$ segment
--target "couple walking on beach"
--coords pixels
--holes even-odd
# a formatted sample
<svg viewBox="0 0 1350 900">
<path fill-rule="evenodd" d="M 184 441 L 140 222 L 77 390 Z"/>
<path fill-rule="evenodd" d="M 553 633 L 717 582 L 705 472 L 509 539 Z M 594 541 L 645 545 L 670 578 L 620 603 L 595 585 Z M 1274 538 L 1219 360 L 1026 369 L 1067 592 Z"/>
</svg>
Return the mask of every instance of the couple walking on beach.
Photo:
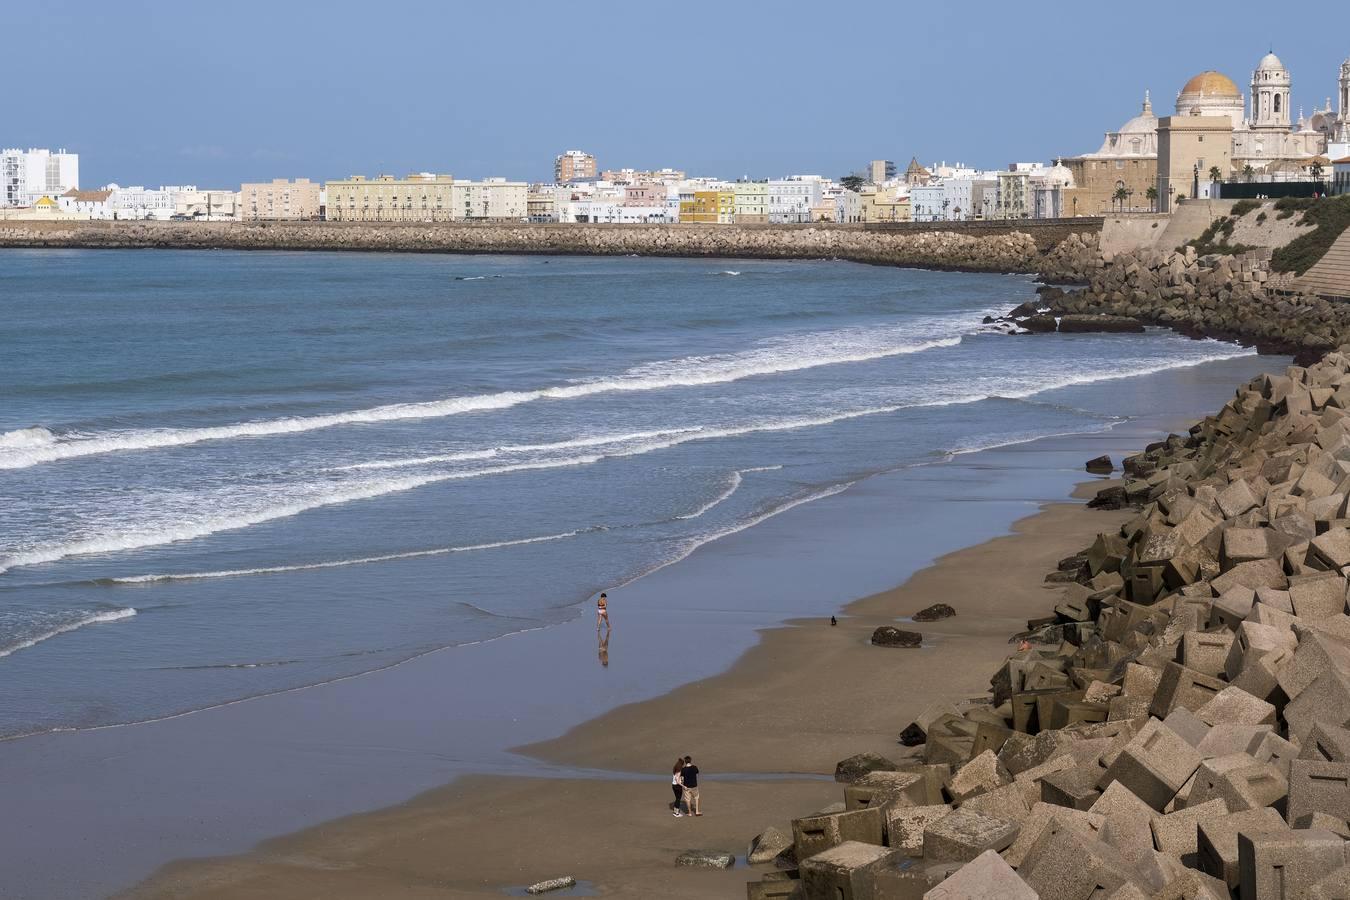
<svg viewBox="0 0 1350 900">
<path fill-rule="evenodd" d="M 672 785 L 674 800 L 671 805 L 674 817 L 680 817 L 684 815 L 701 816 L 698 782 L 699 770 L 690 756 L 677 759 L 672 771 Z"/>
</svg>

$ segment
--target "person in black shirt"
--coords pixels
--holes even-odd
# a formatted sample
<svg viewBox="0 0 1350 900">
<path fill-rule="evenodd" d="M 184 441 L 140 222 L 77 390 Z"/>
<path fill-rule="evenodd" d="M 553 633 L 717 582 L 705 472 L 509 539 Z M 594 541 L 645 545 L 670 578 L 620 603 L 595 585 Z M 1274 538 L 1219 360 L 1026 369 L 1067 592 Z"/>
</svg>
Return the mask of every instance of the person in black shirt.
<svg viewBox="0 0 1350 900">
<path fill-rule="evenodd" d="M 685 756 L 683 766 L 681 770 L 681 781 L 683 785 L 683 797 L 688 814 L 696 816 L 702 816 L 699 804 L 699 793 L 698 782 L 699 768 L 694 764 L 691 756 Z"/>
</svg>

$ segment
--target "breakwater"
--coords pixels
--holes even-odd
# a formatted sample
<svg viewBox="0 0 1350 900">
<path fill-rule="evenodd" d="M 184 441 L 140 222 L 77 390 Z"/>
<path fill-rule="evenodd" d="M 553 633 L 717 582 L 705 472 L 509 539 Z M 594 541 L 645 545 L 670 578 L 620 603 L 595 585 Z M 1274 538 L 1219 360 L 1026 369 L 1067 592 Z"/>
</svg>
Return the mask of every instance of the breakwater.
<svg viewBox="0 0 1350 900">
<path fill-rule="evenodd" d="M 1315 364 L 1253 379 L 1216 414 L 1124 461 L 1124 483 L 1104 487 L 1091 505 L 1137 509 L 1137 515 L 1067 559 L 1045 580 L 1063 584 L 1057 604 L 1012 639 L 1019 647 L 991 677 L 988 695 L 956 704 L 935 704 L 902 731 L 896 760 L 865 754 L 839 763 L 844 808 L 796 819 L 790 835 L 771 831 L 751 842 L 750 862 L 773 862 L 776 868 L 748 890 L 754 897 L 1059 897 L 1341 897 L 1350 881 L 1350 729 L 1350 616 L 1346 616 L 1350 539 L 1345 512 L 1350 434 L 1350 347 L 1342 347 Z"/>
<path fill-rule="evenodd" d="M 750 258 L 837 258 L 865 263 L 963 271 L 1034 272 L 1041 270 L 1048 240 L 1060 244 L 1065 234 L 1091 234 L 1102 226 L 1099 220 L 1085 220 L 1081 226 L 1055 224 L 1043 235 L 1034 224 L 1008 231 L 909 230 L 888 232 L 832 225 L 769 226 L 469 224 L 430 223 L 386 224 L 333 223 L 23 222 L 0 223 L 0 247 L 225 249 L 248 250 L 336 250 L 446 253 L 633 255 Z"/>
</svg>

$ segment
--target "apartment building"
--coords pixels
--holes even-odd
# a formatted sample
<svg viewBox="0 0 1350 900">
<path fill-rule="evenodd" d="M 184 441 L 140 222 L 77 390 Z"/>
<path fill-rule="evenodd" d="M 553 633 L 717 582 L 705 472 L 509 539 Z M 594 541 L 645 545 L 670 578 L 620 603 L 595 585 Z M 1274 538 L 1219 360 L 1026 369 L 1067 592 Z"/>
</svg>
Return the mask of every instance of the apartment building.
<svg viewBox="0 0 1350 900">
<path fill-rule="evenodd" d="M 247 183 L 241 185 L 238 203 L 238 218 L 245 220 L 295 220 L 318 219 L 321 214 L 321 185 L 306 178 L 297 178 L 293 183 L 285 179 L 275 179 L 269 183 Z"/>
<path fill-rule="evenodd" d="M 586 181 L 596 179 L 598 171 L 595 156 L 579 150 L 569 150 L 555 158 L 555 181 L 560 184 L 576 181 Z"/>
<path fill-rule="evenodd" d="M 20 207 L 31 206 L 44 196 L 54 200 L 66 192 L 79 187 L 78 155 L 63 150 L 9 148 L 0 151 L 0 207 Z"/>
<path fill-rule="evenodd" d="M 528 184 L 493 177 L 480 182 L 458 181 L 449 175 L 418 173 L 401 179 L 386 175 L 370 178 L 358 175 L 326 183 L 327 202 L 326 217 L 330 221 L 418 222 L 480 220 L 525 220 L 531 215 Z M 539 210 L 540 202 L 536 196 L 535 209 Z"/>
</svg>

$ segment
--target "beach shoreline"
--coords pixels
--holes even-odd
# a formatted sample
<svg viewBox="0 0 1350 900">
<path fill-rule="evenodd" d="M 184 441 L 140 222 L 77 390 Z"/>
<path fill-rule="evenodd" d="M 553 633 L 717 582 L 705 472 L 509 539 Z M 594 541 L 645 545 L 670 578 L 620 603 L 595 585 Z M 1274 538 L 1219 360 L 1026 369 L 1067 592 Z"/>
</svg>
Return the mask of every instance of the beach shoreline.
<svg viewBox="0 0 1350 900">
<path fill-rule="evenodd" d="M 536 857 L 540 844 L 513 838 L 526 823 L 556 835 L 613 835 L 608 851 L 590 870 L 669 885 L 675 853 L 717 841 L 734 850 L 777 818 L 781 824 L 834 798 L 833 763 L 870 746 L 895 753 L 897 731 L 940 689 L 945 697 L 976 696 L 987 688 L 988 661 L 1006 655 L 1008 637 L 1049 605 L 1042 577 L 1111 517 L 1063 502 L 1090 457 L 1109 452 L 1117 460 L 1215 405 L 1237 379 L 1271 367 L 1274 360 L 1248 356 L 1116 383 L 1108 393 L 1111 406 L 1149 410 L 1106 430 L 1046 437 L 951 456 L 944 462 L 871 476 L 848 489 L 712 543 L 617 593 L 609 666 L 597 661 L 593 616 L 491 642 L 434 653 L 382 672 L 143 725 L 41 735 L 0 744 L 0 770 L 26 773 L 6 786 L 13 813 L 30 825 L 8 849 L 15 897 L 139 895 L 213 896 L 273 895 L 272 878 L 299 879 L 282 893 L 332 892 L 302 880 L 328 872 L 351 874 L 354 891 L 364 884 L 351 861 L 321 862 L 335 848 L 314 846 L 248 887 L 230 873 L 277 860 L 276 846 L 358 830 L 340 846 L 376 846 L 386 832 L 395 842 L 426 846 L 435 863 L 455 866 L 426 876 L 440 897 L 449 878 L 468 897 L 555 876 L 550 860 L 585 878 L 575 853 Z M 933 560 L 999 535 L 1047 503 L 1053 515 L 1083 518 L 1060 539 L 959 574 L 993 571 L 997 592 L 964 585 L 937 592 L 958 610 L 957 618 L 921 627 L 933 646 L 919 651 L 867 647 L 871 620 L 909 614 L 928 602 L 892 609 L 884 599 L 898 582 L 920 583 Z M 668 830 L 668 758 L 691 753 L 707 773 L 701 840 Z M 844 717 L 833 700 L 824 708 L 840 719 L 815 728 L 788 681 L 799 659 L 820 661 L 838 690 L 872 706 L 863 716 Z M 913 682 L 906 685 L 876 680 L 866 665 L 919 666 L 955 645 L 963 662 L 943 684 Z M 459 821 L 462 837 L 426 842 L 395 826 L 433 795 L 453 798 L 417 828 Z M 562 825 L 591 792 L 632 804 L 584 829 Z M 738 894 L 748 873 L 740 866 L 729 873 L 687 873 L 695 896 Z M 742 666 L 763 665 L 744 693 L 722 692 L 715 708 L 700 697 L 746 654 Z M 417 897 L 420 862 L 380 864 L 384 892 Z M 91 848 L 76 867 L 57 863 L 62 840 Z M 728 725 L 784 711 L 772 728 Z M 1014 603 L 1009 565 L 1028 562 Z M 628 724 L 638 709 L 651 710 L 643 730 Z M 979 614 L 980 603 L 1005 609 L 998 620 Z M 849 606 L 840 628 L 829 628 L 828 617 Z M 759 733 L 737 751 L 735 734 Z M 466 859 L 489 867 L 471 878 Z M 764 772 L 780 787 L 766 796 Z"/>
<path fill-rule="evenodd" d="M 715 772 L 832 774 L 834 761 L 861 751 L 903 757 L 897 733 L 930 703 L 979 696 L 987 689 L 988 674 L 1009 650 L 1009 637 L 1048 609 L 1053 595 L 1043 576 L 1097 534 L 1129 519 L 1130 511 L 1094 511 L 1077 502 L 1050 503 L 1015 523 L 1011 533 L 945 555 L 898 587 L 853 601 L 841 611 L 838 628 L 812 618 L 761 631 L 758 642 L 725 672 L 678 688 L 660 697 L 624 706 L 575 727 L 558 738 L 518 749 L 550 764 L 649 774 L 648 778 L 551 779 L 510 776 L 467 776 L 396 807 L 352 816 L 267 842 L 243 856 L 174 862 L 123 895 L 127 898 L 308 896 L 501 896 L 504 890 L 567 873 L 590 884 L 596 895 L 672 897 L 736 896 L 748 876 L 743 864 L 724 873 L 672 868 L 674 854 L 691 847 L 714 847 L 742 854 L 748 840 L 764 828 L 834 800 L 838 788 L 832 780 L 719 778 Z M 690 823 L 667 816 L 657 763 L 682 745 L 707 767 L 703 821 Z M 936 602 L 952 602 L 956 617 L 922 625 L 926 647 L 915 651 L 866 646 L 870 632 Z M 1104 483 L 1098 480 L 1080 483 L 1075 499 L 1091 496 Z"/>
</svg>

